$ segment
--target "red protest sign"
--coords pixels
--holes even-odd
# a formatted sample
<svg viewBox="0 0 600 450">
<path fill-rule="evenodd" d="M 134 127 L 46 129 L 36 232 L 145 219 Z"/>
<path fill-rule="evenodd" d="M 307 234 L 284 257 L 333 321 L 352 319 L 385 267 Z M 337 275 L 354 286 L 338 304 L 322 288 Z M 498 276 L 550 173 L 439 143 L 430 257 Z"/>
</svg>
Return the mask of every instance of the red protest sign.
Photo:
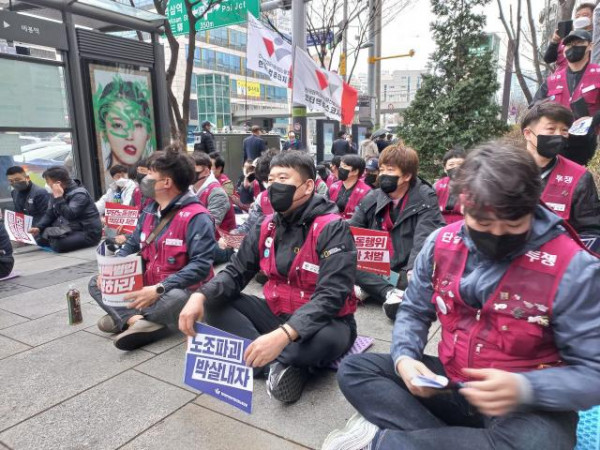
<svg viewBox="0 0 600 450">
<path fill-rule="evenodd" d="M 388 245 L 390 237 L 388 232 L 354 227 L 350 227 L 355 243 L 357 250 L 357 269 L 363 271 L 386 276 L 390 276 L 390 255 Z"/>
<path fill-rule="evenodd" d="M 121 228 L 122 233 L 132 233 L 135 229 L 137 224 L 139 213 L 138 208 L 134 206 L 123 205 L 118 203 L 107 202 L 105 206 L 105 218 L 108 228 L 117 229 Z"/>
</svg>

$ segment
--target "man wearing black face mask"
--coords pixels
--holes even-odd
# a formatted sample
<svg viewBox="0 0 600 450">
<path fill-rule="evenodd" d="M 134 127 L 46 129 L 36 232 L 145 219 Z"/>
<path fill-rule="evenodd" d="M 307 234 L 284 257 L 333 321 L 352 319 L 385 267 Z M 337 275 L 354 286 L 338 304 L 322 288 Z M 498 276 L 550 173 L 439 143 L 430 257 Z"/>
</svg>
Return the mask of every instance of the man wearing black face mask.
<svg viewBox="0 0 600 450">
<path fill-rule="evenodd" d="M 356 284 L 371 298 L 383 304 L 383 308 L 387 316 L 393 320 L 402 298 L 402 291 L 406 288 L 416 258 L 427 236 L 436 229 L 444 225 L 435 194 L 431 186 L 417 176 L 419 159 L 416 150 L 400 145 L 390 145 L 379 156 L 379 188 L 368 193 L 356 209 L 352 218 L 349 222 L 351 226 L 385 231 L 389 233 L 392 246 L 390 250 L 390 261 L 392 276 L 388 280 L 374 274 L 358 271 Z"/>
<path fill-rule="evenodd" d="M 447 152 L 443 158 L 443 162 L 444 170 L 447 176 L 437 181 L 434 185 L 440 208 L 442 214 L 446 223 L 449 224 L 463 219 L 463 217 L 457 197 L 450 194 L 450 187 L 451 181 L 459 168 L 462 164 L 466 156 L 464 150 L 460 147 L 455 147 Z"/>
<path fill-rule="evenodd" d="M 114 344 L 119 350 L 133 350 L 157 340 L 169 333 L 167 326 L 175 323 L 190 294 L 213 275 L 212 266 L 215 243 L 215 228 L 208 212 L 189 189 L 195 178 L 194 161 L 186 152 L 174 147 L 169 147 L 163 151 L 155 152 L 149 159 L 149 172 L 139 185 L 144 196 L 154 200 L 145 208 L 139 219 L 135 230 L 115 256 L 119 257 L 140 253 L 144 267 L 143 288 L 127 295 L 125 300 L 130 302 L 127 307 L 113 307 L 104 304 L 98 283 L 103 281 L 96 276 L 91 279 L 88 287 L 90 294 L 107 314 L 98 321 L 97 326 L 103 332 L 117 335 Z"/>
<path fill-rule="evenodd" d="M 587 252 L 566 233 L 558 217 L 539 205 L 541 186 L 537 167 L 531 156 L 515 145 L 492 141 L 470 152 L 454 180 L 453 192 L 460 196 L 466 220 L 448 225 L 428 237 L 415 263 L 413 275 L 394 325 L 391 353 L 352 355 L 343 359 L 338 375 L 340 390 L 363 417 L 351 418 L 346 430 L 330 435 L 323 450 L 368 448 L 387 449 L 419 449 L 452 448 L 464 450 L 521 449 L 543 448 L 572 449 L 576 445 L 577 413 L 600 403 L 600 301 L 600 260 Z M 424 354 L 429 329 L 437 317 L 442 327 L 438 358 Z M 442 389 L 427 387 L 417 377 L 436 380 Z"/>
<path fill-rule="evenodd" d="M 568 62 L 568 66 L 552 74 L 542 85 L 534 97 L 532 105 L 539 101 L 547 98 L 572 110 L 576 119 L 589 116 L 594 116 L 600 109 L 600 66 L 589 62 L 592 48 L 592 34 L 585 30 L 574 30 L 563 41 L 565 48 L 564 54 Z"/>
<path fill-rule="evenodd" d="M 13 200 L 15 212 L 19 212 L 33 217 L 33 225 L 35 228 L 44 215 L 47 209 L 50 198 L 50 194 L 44 189 L 34 184 L 29 177 L 23 168 L 19 166 L 14 166 L 7 169 L 6 174 L 8 180 L 13 190 L 11 193 Z"/>
<path fill-rule="evenodd" d="M 335 205 L 319 195 L 314 195 L 316 174 L 313 160 L 306 152 L 286 151 L 275 156 L 271 162 L 269 196 L 275 214 L 264 216 L 248 234 L 226 268 L 190 298 L 180 316 L 179 327 L 186 335 L 194 336 L 194 321 L 202 320 L 206 307 L 206 322 L 231 333 L 253 340 L 244 356 L 246 363 L 255 368 L 255 375 L 268 372 L 267 388 L 270 395 L 281 402 L 290 403 L 300 398 L 310 368 L 324 368 L 347 351 L 356 338 L 356 326 L 353 315 L 356 308 L 356 298 L 352 295 L 356 268 L 356 250 L 347 223 L 342 220 Z M 268 279 L 263 289 L 265 299 L 241 293 L 249 281 L 261 269 Z"/>
<path fill-rule="evenodd" d="M 527 150 L 533 157 L 541 171 L 542 182 L 544 187 L 541 199 L 558 215 L 569 222 L 580 235 L 589 237 L 600 236 L 600 202 L 593 176 L 583 167 L 559 155 L 567 145 L 568 131 L 573 121 L 573 116 L 568 109 L 555 103 L 543 102 L 533 107 L 524 118 L 521 125 L 522 132 L 527 142 Z"/>
</svg>

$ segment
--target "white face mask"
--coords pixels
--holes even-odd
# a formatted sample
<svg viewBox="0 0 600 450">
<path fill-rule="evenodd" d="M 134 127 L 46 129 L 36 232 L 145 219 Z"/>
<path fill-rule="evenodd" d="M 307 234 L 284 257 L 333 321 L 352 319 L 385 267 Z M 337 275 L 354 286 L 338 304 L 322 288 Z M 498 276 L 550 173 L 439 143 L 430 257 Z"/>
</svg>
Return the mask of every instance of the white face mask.
<svg viewBox="0 0 600 450">
<path fill-rule="evenodd" d="M 45 184 L 45 189 L 48 193 L 52 194 L 53 192 L 52 188 L 47 184 Z"/>
<path fill-rule="evenodd" d="M 581 17 L 573 20 L 573 28 L 577 30 L 578 29 L 583 29 L 588 27 L 591 26 L 591 19 L 587 17 Z"/>
<path fill-rule="evenodd" d="M 123 188 L 128 184 L 128 180 L 125 178 L 121 178 L 117 180 L 116 179 L 115 183 L 117 187 Z"/>
</svg>

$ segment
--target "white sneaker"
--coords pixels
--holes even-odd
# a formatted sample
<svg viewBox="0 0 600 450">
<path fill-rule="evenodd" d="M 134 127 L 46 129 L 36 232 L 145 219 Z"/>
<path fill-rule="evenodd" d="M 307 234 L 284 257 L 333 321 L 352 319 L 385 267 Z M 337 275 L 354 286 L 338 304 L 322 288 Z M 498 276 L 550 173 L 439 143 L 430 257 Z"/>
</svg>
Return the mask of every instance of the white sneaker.
<svg viewBox="0 0 600 450">
<path fill-rule="evenodd" d="M 355 285 L 354 288 L 354 295 L 362 302 L 363 302 L 370 296 L 365 292 L 357 285 Z"/>
<path fill-rule="evenodd" d="M 358 413 L 355 413 L 348 421 L 343 429 L 339 430 L 335 430 L 328 435 L 322 446 L 322 450 L 371 450 L 371 444 L 379 428 L 368 421 Z"/>
</svg>

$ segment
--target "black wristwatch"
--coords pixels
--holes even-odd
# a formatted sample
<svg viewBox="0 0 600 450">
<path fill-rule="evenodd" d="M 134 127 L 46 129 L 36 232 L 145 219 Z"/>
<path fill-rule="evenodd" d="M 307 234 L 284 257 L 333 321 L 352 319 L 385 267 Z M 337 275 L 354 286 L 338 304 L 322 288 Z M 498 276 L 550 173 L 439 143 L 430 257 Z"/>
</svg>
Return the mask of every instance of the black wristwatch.
<svg viewBox="0 0 600 450">
<path fill-rule="evenodd" d="M 156 286 L 156 293 L 160 295 L 163 295 L 166 291 L 166 290 L 163 284 L 161 283 Z"/>
</svg>

